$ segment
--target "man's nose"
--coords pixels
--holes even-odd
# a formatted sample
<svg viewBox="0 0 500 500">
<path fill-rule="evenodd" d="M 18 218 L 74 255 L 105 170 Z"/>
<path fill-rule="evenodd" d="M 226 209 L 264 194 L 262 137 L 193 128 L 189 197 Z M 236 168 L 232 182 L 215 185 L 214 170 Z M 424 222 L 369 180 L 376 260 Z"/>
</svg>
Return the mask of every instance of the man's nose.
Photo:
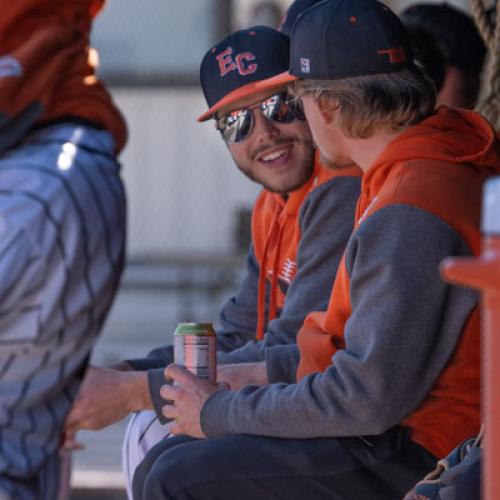
<svg viewBox="0 0 500 500">
<path fill-rule="evenodd" d="M 254 110 L 254 120 L 255 120 L 253 133 L 255 134 L 255 139 L 260 142 L 279 136 L 280 132 L 278 125 L 274 122 L 264 117 L 259 110 Z"/>
</svg>

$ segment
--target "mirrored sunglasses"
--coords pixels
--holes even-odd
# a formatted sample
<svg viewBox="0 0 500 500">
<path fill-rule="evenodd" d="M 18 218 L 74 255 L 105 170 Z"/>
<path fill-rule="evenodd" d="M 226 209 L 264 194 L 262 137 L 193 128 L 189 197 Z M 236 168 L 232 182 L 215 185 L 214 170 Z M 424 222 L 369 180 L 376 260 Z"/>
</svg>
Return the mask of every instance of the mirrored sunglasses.
<svg viewBox="0 0 500 500">
<path fill-rule="evenodd" d="M 216 118 L 216 127 L 220 132 L 225 141 L 231 143 L 237 143 L 246 139 L 250 134 L 254 125 L 254 119 L 253 110 L 258 108 L 264 117 L 269 120 L 278 123 L 290 123 L 296 120 L 305 120 L 305 115 L 300 105 L 289 95 L 285 91 L 271 96 L 252 106 L 232 111 L 222 116 Z"/>
</svg>

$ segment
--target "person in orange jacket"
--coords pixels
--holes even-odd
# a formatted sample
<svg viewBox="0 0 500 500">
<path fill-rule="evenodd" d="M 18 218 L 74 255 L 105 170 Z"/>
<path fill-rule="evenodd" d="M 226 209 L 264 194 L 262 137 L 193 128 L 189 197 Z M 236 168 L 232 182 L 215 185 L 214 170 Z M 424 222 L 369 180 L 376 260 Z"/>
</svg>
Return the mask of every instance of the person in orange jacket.
<svg viewBox="0 0 500 500">
<path fill-rule="evenodd" d="M 139 467 L 134 478 L 134 499 L 197 498 L 286 499 L 398 499 L 435 464 L 435 460 L 480 429 L 480 356 L 478 295 L 473 291 L 444 283 L 439 276 L 440 261 L 451 255 L 478 255 L 480 248 L 479 219 L 483 180 L 500 172 L 500 147 L 491 124 L 474 112 L 435 106 L 435 91 L 414 63 L 407 35 L 399 18 L 386 6 L 375 0 L 324 0 L 304 12 L 292 27 L 289 71 L 258 86 L 265 91 L 288 82 L 302 104 L 315 141 L 328 167 L 337 168 L 355 162 L 364 171 L 355 227 L 342 258 L 326 311 L 310 313 L 297 335 L 300 357 L 296 383 L 252 385 L 235 391 L 199 380 L 175 364 L 167 368 L 161 396 L 171 402 L 163 407 L 165 417 L 176 419 L 171 431 L 177 436 L 156 445 Z"/>
<path fill-rule="evenodd" d="M 59 448 L 64 421 L 78 390 L 92 348 L 114 298 L 123 266 L 125 234 L 125 196 L 116 157 L 126 142 L 126 125 L 108 92 L 96 77 L 89 37 L 92 20 L 104 4 L 102 0 L 3 0 L 0 22 L 0 419 L 0 499 L 5 500 L 54 500 L 60 492 L 60 465 Z"/>
</svg>

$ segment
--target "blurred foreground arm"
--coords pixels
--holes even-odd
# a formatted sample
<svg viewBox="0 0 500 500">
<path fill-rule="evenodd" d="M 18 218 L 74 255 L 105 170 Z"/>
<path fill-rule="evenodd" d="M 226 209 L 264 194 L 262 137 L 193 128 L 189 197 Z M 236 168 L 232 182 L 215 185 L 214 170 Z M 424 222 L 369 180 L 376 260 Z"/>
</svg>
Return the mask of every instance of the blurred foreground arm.
<svg viewBox="0 0 500 500">
<path fill-rule="evenodd" d="M 124 418 L 128 413 L 152 408 L 148 387 L 146 372 L 134 371 L 122 371 L 114 369 L 90 366 L 88 369 L 72 408 L 65 422 L 65 431 L 67 439 L 71 439 L 77 431 L 82 429 L 93 430 L 100 430 Z"/>
</svg>

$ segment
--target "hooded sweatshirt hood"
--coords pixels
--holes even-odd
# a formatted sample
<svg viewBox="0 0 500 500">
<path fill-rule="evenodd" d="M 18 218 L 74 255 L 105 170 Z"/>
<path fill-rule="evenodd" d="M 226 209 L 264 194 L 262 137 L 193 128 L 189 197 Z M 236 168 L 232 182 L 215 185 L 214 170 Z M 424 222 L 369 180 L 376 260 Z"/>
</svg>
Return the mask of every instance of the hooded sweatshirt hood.
<svg viewBox="0 0 500 500">
<path fill-rule="evenodd" d="M 440 188 L 444 176 L 470 177 L 472 182 L 481 183 L 491 175 L 500 175 L 500 148 L 495 131 L 489 122 L 476 112 L 449 108 L 441 106 L 436 112 L 418 125 L 411 127 L 399 135 L 389 144 L 363 176 L 360 202 L 358 206 L 358 223 L 385 204 L 398 202 L 403 203 L 407 202 L 414 203 L 435 213 L 435 207 L 451 201 L 452 195 Z M 419 190 L 429 194 L 424 201 L 419 195 Z M 459 184 L 463 190 L 467 183 L 463 179 Z M 468 197 L 465 191 L 461 196 L 465 203 Z M 423 201 L 430 202 L 428 206 Z"/>
<path fill-rule="evenodd" d="M 441 105 L 435 113 L 417 125 L 406 130 L 387 146 L 368 171 L 367 175 L 383 164 L 418 159 L 425 159 L 442 161 L 454 163 L 471 163 L 498 171 L 499 146 L 496 140 L 496 133 L 491 124 L 479 114 L 473 111 L 458 109 L 451 109 Z M 462 141 L 464 136 L 468 137 L 467 142 Z"/>
</svg>

